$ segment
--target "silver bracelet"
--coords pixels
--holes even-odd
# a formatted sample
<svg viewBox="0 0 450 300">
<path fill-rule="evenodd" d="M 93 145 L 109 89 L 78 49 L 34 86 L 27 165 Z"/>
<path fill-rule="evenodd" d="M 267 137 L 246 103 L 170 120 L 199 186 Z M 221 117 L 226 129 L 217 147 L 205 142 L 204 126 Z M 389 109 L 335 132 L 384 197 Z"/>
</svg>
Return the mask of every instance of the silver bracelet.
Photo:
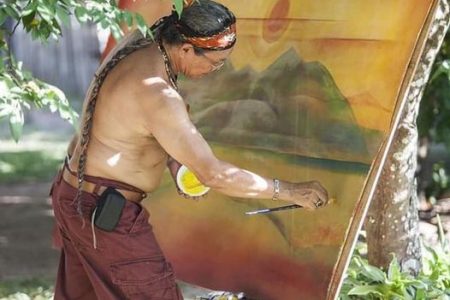
<svg viewBox="0 0 450 300">
<path fill-rule="evenodd" d="M 279 196 L 280 190 L 280 181 L 277 179 L 273 179 L 273 183 L 274 189 L 272 199 L 273 201 L 277 201 Z"/>
</svg>

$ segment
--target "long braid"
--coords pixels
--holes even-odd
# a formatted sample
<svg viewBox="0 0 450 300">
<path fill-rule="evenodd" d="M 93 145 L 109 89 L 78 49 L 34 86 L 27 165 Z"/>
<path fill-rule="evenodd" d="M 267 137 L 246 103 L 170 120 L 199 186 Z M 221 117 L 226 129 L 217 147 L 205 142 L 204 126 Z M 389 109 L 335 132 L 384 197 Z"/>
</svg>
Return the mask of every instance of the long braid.
<svg viewBox="0 0 450 300">
<path fill-rule="evenodd" d="M 98 75 L 95 75 L 95 77 L 86 105 L 80 142 L 81 151 L 78 163 L 77 175 L 78 179 L 78 191 L 74 201 L 77 201 L 77 210 L 83 221 L 83 228 L 84 226 L 84 222 L 81 201 L 81 195 L 83 188 L 84 178 L 87 160 L 87 152 L 89 144 L 91 131 L 93 123 L 95 107 L 100 89 L 106 77 L 113 68 L 124 58 L 133 52 L 149 45 L 154 42 L 152 39 L 144 38 L 139 38 L 138 40 L 132 41 L 114 54 Z M 166 20 L 169 19 L 166 17 L 159 20 L 150 30 L 154 30 Z"/>
<path fill-rule="evenodd" d="M 131 41 L 127 42 L 125 40 L 125 46 L 116 52 L 103 68 L 98 75 L 96 74 L 91 87 L 88 92 L 90 97 L 87 100 L 82 127 L 80 143 L 81 151 L 79 159 L 77 172 L 78 186 L 78 190 L 74 202 L 77 201 L 77 210 L 82 220 L 84 228 L 84 221 L 81 202 L 82 202 L 81 197 L 87 160 L 87 152 L 90 139 L 90 135 L 93 124 L 93 118 L 99 91 L 105 79 L 110 71 L 124 58 L 133 52 L 149 45 L 154 42 L 151 38 L 147 38 L 142 36 L 139 31 L 135 31 L 130 37 Z M 160 19 L 150 28 L 157 40 L 161 31 L 169 24 L 177 19 L 175 12 L 171 12 L 173 13 Z M 133 38 L 137 38 L 133 42 Z"/>
<path fill-rule="evenodd" d="M 144 47 L 149 45 L 154 42 L 153 40 L 142 36 L 139 31 L 136 31 L 130 35 L 131 42 L 123 41 L 125 45 L 123 48 L 117 51 L 101 70 L 100 74 L 96 74 L 93 82 L 88 92 L 90 97 L 86 100 L 86 106 L 82 126 L 80 143 L 81 151 L 79 159 L 77 172 L 78 186 L 77 195 L 73 201 L 77 203 L 77 210 L 82 220 L 84 228 L 84 221 L 81 202 L 82 202 L 81 197 L 87 160 L 87 152 L 90 139 L 90 135 L 93 124 L 93 117 L 100 88 L 108 74 L 121 60 L 133 52 Z M 157 37 L 165 26 L 169 24 L 175 17 L 174 12 L 172 15 L 166 16 L 158 20 L 150 29 Z"/>
</svg>

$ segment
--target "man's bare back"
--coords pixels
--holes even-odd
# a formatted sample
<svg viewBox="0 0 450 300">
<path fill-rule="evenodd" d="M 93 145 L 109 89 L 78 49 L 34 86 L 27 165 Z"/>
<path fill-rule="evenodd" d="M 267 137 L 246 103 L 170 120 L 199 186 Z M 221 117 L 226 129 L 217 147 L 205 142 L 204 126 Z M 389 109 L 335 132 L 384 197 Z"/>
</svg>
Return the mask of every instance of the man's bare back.
<svg viewBox="0 0 450 300">
<path fill-rule="evenodd" d="M 151 134 L 147 127 L 149 115 L 145 110 L 144 101 L 153 101 L 147 92 L 141 92 L 144 87 L 153 81 L 160 81 L 166 77 L 163 60 L 155 43 L 147 47 L 136 51 L 123 59 L 115 68 L 110 71 L 101 87 L 97 101 L 88 151 L 88 162 L 85 174 L 112 179 L 127 183 L 148 192 L 154 191 L 160 183 L 167 160 L 167 153 Z M 78 142 L 70 162 L 71 169 L 76 170 L 79 158 L 79 144 Z"/>
</svg>

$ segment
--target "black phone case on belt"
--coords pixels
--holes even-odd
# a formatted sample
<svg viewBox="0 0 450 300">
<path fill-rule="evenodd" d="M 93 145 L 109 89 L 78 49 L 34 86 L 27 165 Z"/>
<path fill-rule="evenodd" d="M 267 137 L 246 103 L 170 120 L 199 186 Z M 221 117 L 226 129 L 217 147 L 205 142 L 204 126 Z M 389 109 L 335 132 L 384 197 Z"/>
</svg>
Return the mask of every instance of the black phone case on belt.
<svg viewBox="0 0 450 300">
<path fill-rule="evenodd" d="M 108 187 L 100 196 L 97 202 L 97 205 L 95 210 L 94 223 L 96 227 L 105 231 L 113 231 L 117 225 L 119 221 L 122 214 L 123 209 L 127 200 L 125 198 L 122 194 L 114 189 L 115 188 Z"/>
</svg>

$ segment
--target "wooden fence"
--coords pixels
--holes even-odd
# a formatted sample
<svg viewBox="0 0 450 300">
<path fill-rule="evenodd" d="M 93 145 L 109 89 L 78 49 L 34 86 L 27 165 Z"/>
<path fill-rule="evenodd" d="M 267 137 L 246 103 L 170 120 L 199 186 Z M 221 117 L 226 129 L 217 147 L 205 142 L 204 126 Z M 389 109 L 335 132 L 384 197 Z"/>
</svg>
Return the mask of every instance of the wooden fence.
<svg viewBox="0 0 450 300">
<path fill-rule="evenodd" d="M 25 68 L 31 71 L 38 78 L 61 88 L 71 100 L 83 98 L 99 62 L 100 55 L 99 44 L 95 25 L 86 25 L 80 26 L 75 20 L 71 20 L 70 28 L 63 28 L 63 36 L 58 42 L 52 41 L 47 44 L 43 44 L 39 41 L 32 41 L 30 35 L 23 31 L 19 26 L 13 36 L 12 47 L 14 53 L 19 61 L 23 61 Z"/>
</svg>

